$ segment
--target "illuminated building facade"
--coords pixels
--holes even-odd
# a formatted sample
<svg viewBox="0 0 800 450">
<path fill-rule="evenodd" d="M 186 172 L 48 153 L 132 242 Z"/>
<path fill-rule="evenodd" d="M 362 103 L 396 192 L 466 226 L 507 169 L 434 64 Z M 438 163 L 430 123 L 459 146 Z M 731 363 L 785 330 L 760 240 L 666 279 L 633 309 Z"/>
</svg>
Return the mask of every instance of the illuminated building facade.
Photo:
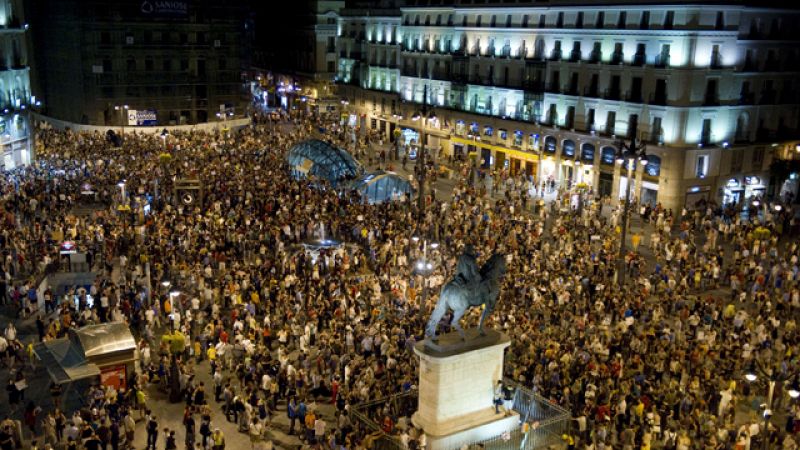
<svg viewBox="0 0 800 450">
<path fill-rule="evenodd" d="M 377 129 L 391 138 L 396 128 L 411 137 L 421 124 L 408 120 L 427 89 L 429 104 L 437 106 L 437 121 L 427 123 L 428 147 L 449 155 L 477 154 L 484 168 L 528 173 L 538 180 L 554 180 L 564 187 L 580 182 L 617 200 L 625 192 L 628 171 L 614 162 L 614 141 L 635 137 L 648 143 L 649 163 L 635 168 L 633 196 L 643 202 L 658 203 L 674 209 L 700 207 L 705 202 L 736 203 L 767 194 L 772 147 L 798 136 L 800 51 L 790 27 L 800 16 L 797 11 L 732 4 L 674 2 L 643 5 L 627 0 L 608 6 L 592 1 L 483 2 L 457 1 L 447 5 L 419 0 L 399 8 L 398 13 L 343 11 L 338 30 L 338 79 L 360 126 Z"/>
<path fill-rule="evenodd" d="M 2 0 L 0 4 L 0 144 L 3 154 L 1 165 L 6 170 L 29 164 L 33 158 L 30 128 L 30 112 L 38 101 L 31 91 L 30 74 L 27 45 L 28 26 L 24 13 L 21 0 Z"/>
</svg>

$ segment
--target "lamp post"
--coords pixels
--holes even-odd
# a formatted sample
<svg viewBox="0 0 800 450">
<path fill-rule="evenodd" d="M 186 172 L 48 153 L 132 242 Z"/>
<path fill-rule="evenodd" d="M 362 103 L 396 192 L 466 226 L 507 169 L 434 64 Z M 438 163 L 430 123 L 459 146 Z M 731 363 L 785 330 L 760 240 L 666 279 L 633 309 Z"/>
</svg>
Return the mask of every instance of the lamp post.
<svg viewBox="0 0 800 450">
<path fill-rule="evenodd" d="M 180 328 L 180 322 L 176 324 L 174 320 L 174 314 L 176 310 L 176 302 L 180 294 L 180 291 L 176 290 L 170 290 L 168 296 L 169 294 L 169 299 L 171 308 L 171 312 L 169 316 L 171 327 L 171 332 L 173 332 Z M 183 316 L 182 306 L 180 312 L 181 320 Z M 182 302 L 178 301 L 179 305 Z"/>
<path fill-rule="evenodd" d="M 537 151 L 538 156 L 537 173 L 537 182 L 539 185 L 539 193 L 541 198 L 544 198 L 544 193 L 545 185 L 542 180 L 543 166 L 543 149 L 541 144 L 539 140 L 540 135 L 538 133 L 534 135 L 534 150 Z"/>
<path fill-rule="evenodd" d="M 417 166 L 419 167 L 418 174 L 419 181 L 418 206 L 419 221 L 421 222 L 424 218 L 424 206 L 426 174 L 426 170 L 425 166 L 426 162 L 426 144 L 425 124 L 428 119 L 435 119 L 436 117 L 432 109 L 428 109 L 427 98 L 428 88 L 426 84 L 424 87 L 422 108 L 411 117 L 413 121 L 420 121 L 420 147 Z"/>
<path fill-rule="evenodd" d="M 342 99 L 341 102 L 342 106 L 342 110 L 345 116 L 344 126 L 343 128 L 345 132 L 345 143 L 351 137 L 348 135 L 350 127 L 349 122 L 349 101 L 346 99 Z"/>
<path fill-rule="evenodd" d="M 122 119 L 121 124 L 121 135 L 125 136 L 124 135 L 125 131 L 125 123 L 127 119 L 127 110 L 129 109 L 129 105 L 125 104 L 126 105 L 118 105 L 114 106 L 115 111 L 120 111 L 121 119 Z"/>
<path fill-rule="evenodd" d="M 763 223 L 765 226 L 767 222 L 767 216 L 769 212 L 769 203 L 766 201 L 752 200 L 752 205 L 757 208 L 763 206 L 763 212 L 764 216 Z M 782 205 L 778 204 L 774 204 L 772 208 L 778 214 L 782 209 Z M 758 213 L 756 213 L 757 218 Z"/>
<path fill-rule="evenodd" d="M 471 160 L 470 175 L 470 185 L 475 189 L 477 189 L 477 173 L 479 169 L 479 163 L 481 156 L 481 151 L 477 143 L 480 139 L 479 135 L 470 133 L 469 136 L 472 139 L 473 143 L 472 147 L 475 149 L 475 157 Z"/>
<path fill-rule="evenodd" d="M 426 239 L 416 235 L 412 236 L 412 240 L 417 243 L 422 241 L 423 247 L 423 253 L 422 258 L 418 259 L 414 264 L 413 273 L 422 277 L 423 281 L 423 286 L 419 308 L 420 321 L 422 322 L 423 336 L 424 336 L 426 312 L 425 307 L 427 303 L 428 285 L 428 278 L 434 271 L 434 263 L 429 259 L 427 254 L 428 248 L 434 249 L 438 248 L 438 242 L 430 242 Z"/>
<path fill-rule="evenodd" d="M 630 195 L 633 171 L 636 163 L 640 160 L 646 163 L 647 159 L 646 151 L 646 144 L 637 142 L 635 136 L 628 145 L 623 140 L 617 141 L 617 163 L 623 164 L 627 161 L 627 177 L 625 201 L 624 206 L 621 229 L 621 239 L 618 260 L 617 278 L 620 286 L 624 285 L 625 273 L 624 265 L 626 245 L 626 237 L 630 211 Z"/>
<path fill-rule="evenodd" d="M 121 201 L 123 205 L 126 204 L 126 182 L 127 181 L 123 180 L 122 181 L 118 183 L 118 187 L 120 187 L 121 191 Z"/>
<path fill-rule="evenodd" d="M 160 136 L 162 140 L 163 145 L 163 149 L 166 153 L 167 148 L 166 145 L 166 140 L 169 134 L 168 130 L 165 127 L 160 134 Z"/>
<path fill-rule="evenodd" d="M 797 370 L 788 374 L 782 372 L 778 372 L 773 374 L 772 370 L 766 370 L 759 364 L 754 361 L 750 366 L 744 376 L 748 382 L 753 383 L 763 376 L 767 383 L 767 400 L 763 405 L 763 428 L 760 434 L 762 435 L 762 450 L 768 449 L 769 443 L 769 426 L 772 415 L 772 406 L 776 383 L 780 382 L 782 383 L 793 379 L 792 383 L 787 390 L 787 392 L 791 399 L 796 400 L 800 395 L 800 386 L 797 378 L 798 374 Z"/>
</svg>

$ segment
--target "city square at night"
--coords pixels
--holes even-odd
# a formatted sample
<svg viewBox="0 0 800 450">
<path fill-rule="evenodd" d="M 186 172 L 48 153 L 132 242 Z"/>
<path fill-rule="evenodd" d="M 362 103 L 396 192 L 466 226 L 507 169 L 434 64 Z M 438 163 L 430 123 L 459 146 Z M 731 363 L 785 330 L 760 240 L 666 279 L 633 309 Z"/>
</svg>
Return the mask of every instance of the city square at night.
<svg viewBox="0 0 800 450">
<path fill-rule="evenodd" d="M 796 450 L 800 436 L 800 84 L 800 40 L 794 32 L 800 10 L 792 1 L 750 0 L 663 1 L 599 0 L 306 0 L 287 2 L 184 0 L 2 0 L 0 4 L 0 250 L 0 398 L 0 449 L 197 449 L 456 450 L 491 449 L 670 450 Z"/>
</svg>

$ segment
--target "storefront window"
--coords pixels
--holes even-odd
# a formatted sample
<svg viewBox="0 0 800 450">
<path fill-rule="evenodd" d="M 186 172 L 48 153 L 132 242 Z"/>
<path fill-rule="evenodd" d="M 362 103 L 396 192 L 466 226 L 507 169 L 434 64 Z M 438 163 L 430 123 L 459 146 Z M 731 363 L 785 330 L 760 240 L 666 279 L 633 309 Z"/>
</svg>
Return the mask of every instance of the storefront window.
<svg viewBox="0 0 800 450">
<path fill-rule="evenodd" d="M 608 165 L 613 165 L 615 161 L 615 157 L 616 151 L 613 147 L 607 146 L 602 148 L 601 153 L 601 163 Z"/>
<path fill-rule="evenodd" d="M 595 151 L 595 146 L 589 143 L 583 143 L 581 151 L 581 160 L 590 163 L 594 161 Z"/>
<path fill-rule="evenodd" d="M 464 122 L 460 120 L 456 122 L 455 131 L 456 135 L 460 135 L 462 136 L 465 134 L 466 130 L 466 126 Z"/>
<path fill-rule="evenodd" d="M 575 145 L 574 141 L 570 140 L 565 140 L 563 143 L 562 148 L 562 152 L 565 157 L 570 158 L 574 158 L 575 152 Z"/>
<path fill-rule="evenodd" d="M 529 136 L 529 146 L 531 150 L 535 151 L 539 151 L 540 142 L 539 135 L 537 134 L 532 134 L 530 135 Z"/>
<path fill-rule="evenodd" d="M 547 136 L 544 141 L 544 151 L 550 153 L 555 153 L 556 151 L 556 141 L 555 137 L 551 136 Z"/>
<path fill-rule="evenodd" d="M 658 177 L 660 174 L 660 170 L 661 158 L 655 155 L 647 155 L 647 163 L 645 166 L 645 173 L 649 176 L 654 177 Z"/>
</svg>

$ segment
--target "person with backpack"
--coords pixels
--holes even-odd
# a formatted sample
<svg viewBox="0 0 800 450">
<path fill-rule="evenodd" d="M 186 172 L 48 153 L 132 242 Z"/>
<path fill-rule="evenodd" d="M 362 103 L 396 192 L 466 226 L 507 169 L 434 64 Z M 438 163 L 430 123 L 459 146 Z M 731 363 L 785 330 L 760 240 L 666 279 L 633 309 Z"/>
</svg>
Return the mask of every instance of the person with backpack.
<svg viewBox="0 0 800 450">
<path fill-rule="evenodd" d="M 204 415 L 201 420 L 200 430 L 202 445 L 203 448 L 208 448 L 208 443 L 210 436 L 211 438 L 212 432 L 210 426 L 211 422 L 210 421 L 210 416 L 206 416 Z"/>
</svg>

